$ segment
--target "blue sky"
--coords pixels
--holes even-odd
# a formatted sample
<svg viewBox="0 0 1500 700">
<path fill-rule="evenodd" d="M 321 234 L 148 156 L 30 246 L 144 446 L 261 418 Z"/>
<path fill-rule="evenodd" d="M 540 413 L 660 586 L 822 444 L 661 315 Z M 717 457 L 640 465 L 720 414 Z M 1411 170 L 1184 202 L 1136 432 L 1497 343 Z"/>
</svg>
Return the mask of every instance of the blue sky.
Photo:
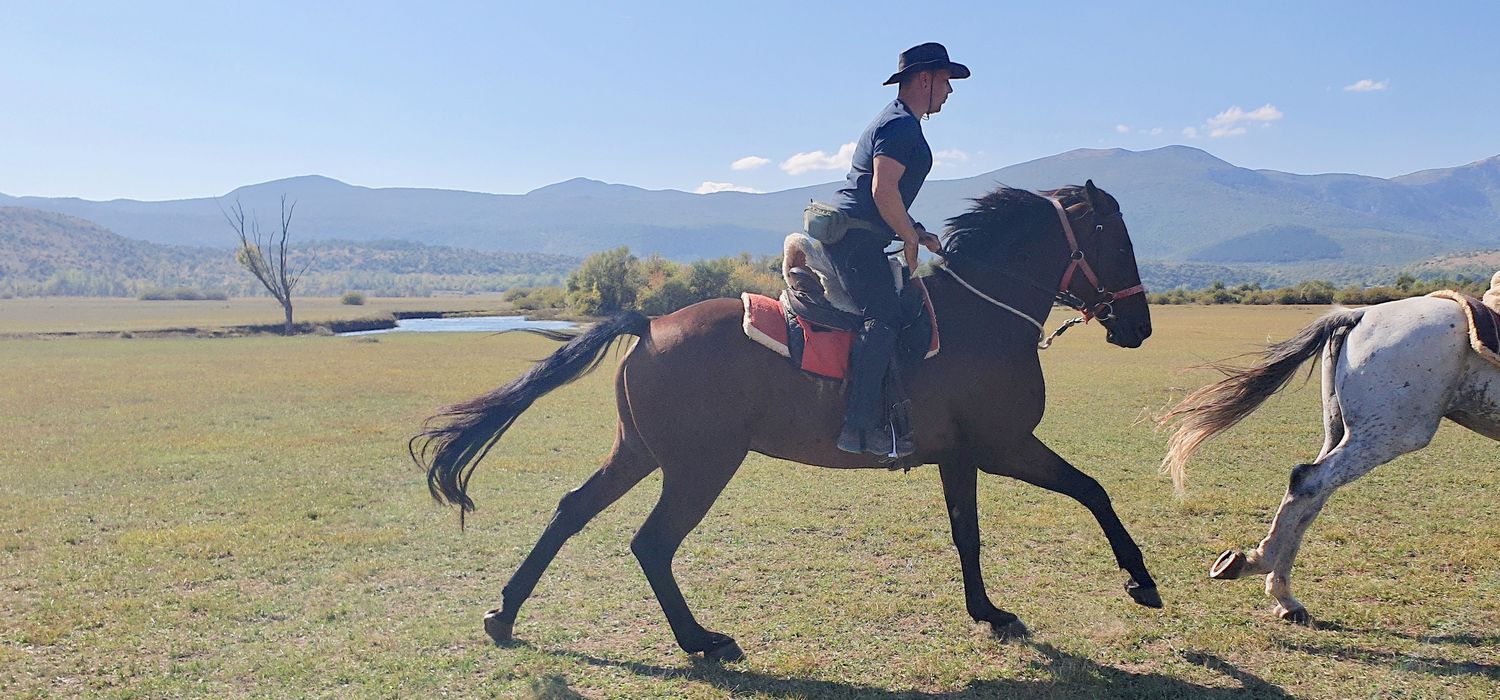
<svg viewBox="0 0 1500 700">
<path fill-rule="evenodd" d="M 0 2 L 0 193 L 151 200 L 220 195 L 239 185 L 314 172 L 367 186 L 418 186 L 515 194 L 576 176 L 691 192 L 709 182 L 767 191 L 841 179 L 840 147 L 854 139 L 895 90 L 880 86 L 903 47 L 938 40 L 975 72 L 924 129 L 940 160 L 932 179 L 959 178 L 1079 147 L 1145 149 L 1178 143 L 1200 147 L 1237 165 L 1304 173 L 1349 172 L 1387 177 L 1427 168 L 1454 166 L 1500 154 L 1500 51 L 1494 43 L 1500 3 L 1101 3 L 795 2 L 715 3 L 374 3 L 170 3 Z"/>
</svg>

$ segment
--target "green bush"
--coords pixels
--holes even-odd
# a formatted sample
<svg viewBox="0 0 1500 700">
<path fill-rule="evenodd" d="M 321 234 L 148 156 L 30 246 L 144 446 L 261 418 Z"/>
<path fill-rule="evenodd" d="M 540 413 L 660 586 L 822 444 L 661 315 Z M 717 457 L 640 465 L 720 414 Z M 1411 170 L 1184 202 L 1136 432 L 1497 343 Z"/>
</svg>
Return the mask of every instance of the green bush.
<svg viewBox="0 0 1500 700">
<path fill-rule="evenodd" d="M 206 300 L 223 301 L 229 299 L 226 292 L 214 290 L 203 290 L 186 287 L 178 287 L 169 289 L 157 288 L 149 288 L 143 291 L 138 295 L 138 299 L 144 301 L 163 301 L 167 300 L 188 301 L 202 301 Z"/>
<path fill-rule="evenodd" d="M 548 310 L 561 309 L 567 307 L 567 297 L 566 292 L 562 287 L 554 286 L 548 286 L 531 289 L 511 289 L 504 295 L 504 299 L 509 302 L 518 310 Z"/>
<path fill-rule="evenodd" d="M 576 312 L 588 315 L 602 315 L 611 314 L 634 307 L 638 290 L 641 286 L 638 259 L 630 253 L 628 248 L 624 246 L 592 255 L 583 261 L 583 265 L 567 279 L 568 306 Z"/>
<path fill-rule="evenodd" d="M 366 296 L 360 292 L 351 291 L 343 294 L 340 298 L 340 304 L 345 305 L 360 306 L 366 304 Z"/>
<path fill-rule="evenodd" d="M 673 277 L 665 280 L 657 287 L 644 291 L 639 298 L 639 307 L 642 312 L 651 315 L 660 315 L 667 314 L 691 304 L 699 300 L 690 287 L 688 283 L 679 278 Z"/>
</svg>

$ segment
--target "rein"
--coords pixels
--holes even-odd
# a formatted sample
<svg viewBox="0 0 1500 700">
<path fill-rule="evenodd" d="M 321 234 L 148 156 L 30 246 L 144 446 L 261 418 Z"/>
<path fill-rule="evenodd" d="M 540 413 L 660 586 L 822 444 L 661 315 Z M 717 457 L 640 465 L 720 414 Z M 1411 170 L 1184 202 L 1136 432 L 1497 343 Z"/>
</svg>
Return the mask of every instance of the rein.
<svg viewBox="0 0 1500 700">
<path fill-rule="evenodd" d="M 1071 327 L 1097 318 L 1102 321 L 1113 319 L 1113 302 L 1146 291 L 1142 283 L 1119 291 L 1108 291 L 1101 283 L 1078 243 L 1066 211 L 1058 199 L 1046 196 L 1057 212 L 1070 252 L 1070 261 L 1056 290 L 1050 290 L 993 265 L 976 263 L 1052 296 L 1053 300 L 1077 311 L 1082 315 L 1064 322 L 1057 330 L 1038 341 L 1037 347 L 1044 350 L 1050 347 L 1053 341 Z M 944 260 L 937 266 L 953 278 L 962 286 L 985 301 L 1022 318 L 1037 328 L 1040 336 L 1046 332 L 1042 322 L 1007 304 L 984 293 L 965 280 L 949 266 L 948 251 L 944 250 Z M 1096 300 L 1091 303 L 1085 302 L 1069 291 L 1074 275 L 1080 271 L 1096 291 Z M 1103 226 L 1096 219 L 1095 232 L 1103 232 Z"/>
</svg>

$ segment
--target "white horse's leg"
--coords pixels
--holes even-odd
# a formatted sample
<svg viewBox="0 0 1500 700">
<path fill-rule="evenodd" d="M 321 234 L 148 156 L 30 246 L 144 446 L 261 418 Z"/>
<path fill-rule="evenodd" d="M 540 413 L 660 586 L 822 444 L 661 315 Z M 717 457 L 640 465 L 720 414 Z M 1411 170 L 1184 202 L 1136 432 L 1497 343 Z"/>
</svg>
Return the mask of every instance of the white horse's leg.
<svg viewBox="0 0 1500 700">
<path fill-rule="evenodd" d="M 1335 489 L 1364 475 L 1375 467 L 1411 450 L 1390 440 L 1382 439 L 1364 440 L 1355 432 L 1320 463 L 1299 465 L 1293 469 L 1290 484 L 1267 535 L 1254 550 L 1246 553 L 1247 562 L 1253 564 L 1257 573 L 1266 572 L 1265 592 L 1278 601 L 1274 612 L 1283 619 L 1305 625 L 1309 619 L 1305 606 L 1291 594 L 1291 570 L 1305 533 Z"/>
<path fill-rule="evenodd" d="M 1337 333 L 1324 347 L 1320 357 L 1321 367 L 1321 390 L 1325 436 L 1324 444 L 1315 462 L 1320 463 L 1337 447 L 1342 443 L 1346 435 L 1343 412 L 1339 402 L 1335 372 L 1343 344 L 1346 338 L 1346 333 Z"/>
<path fill-rule="evenodd" d="M 1321 355 L 1321 393 L 1325 434 L 1323 446 L 1314 464 L 1322 463 L 1337 448 L 1342 445 L 1347 435 L 1342 408 L 1339 403 L 1335 372 L 1344 338 L 1342 333 L 1325 346 Z M 1273 538 L 1269 534 L 1258 547 L 1244 552 L 1233 550 L 1223 553 L 1215 563 L 1210 574 L 1212 578 L 1233 579 L 1251 575 L 1264 575 L 1272 572 L 1273 562 L 1263 554 Z M 1296 499 L 1290 486 L 1271 526 L 1271 533 L 1286 533 L 1290 528 L 1284 525 L 1293 517 L 1310 522 L 1321 508 L 1326 497 L 1316 502 L 1305 499 Z M 1297 542 L 1292 545 L 1293 550 L 1300 546 L 1301 529 L 1295 535 Z M 1296 469 L 1309 468 L 1313 465 L 1299 465 Z"/>
</svg>

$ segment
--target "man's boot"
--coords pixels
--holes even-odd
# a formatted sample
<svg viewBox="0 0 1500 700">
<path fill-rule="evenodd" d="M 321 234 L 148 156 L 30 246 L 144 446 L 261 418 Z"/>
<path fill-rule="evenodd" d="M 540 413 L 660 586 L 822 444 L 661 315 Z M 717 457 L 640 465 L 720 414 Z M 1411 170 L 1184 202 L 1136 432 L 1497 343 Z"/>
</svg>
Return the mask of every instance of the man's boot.
<svg viewBox="0 0 1500 700">
<path fill-rule="evenodd" d="M 894 351 L 895 332 L 888 324 L 868 319 L 857 339 L 850 366 L 850 381 L 843 427 L 837 445 L 840 450 L 853 453 L 867 452 L 884 456 L 892 452 L 893 438 L 884 420 L 886 412 L 883 399 L 884 377 Z"/>
<path fill-rule="evenodd" d="M 911 400 L 904 387 L 900 363 L 893 358 L 886 376 L 886 401 L 888 405 L 887 421 L 894 441 L 894 448 L 887 456 L 894 458 L 909 456 L 915 452 L 911 411 Z"/>
</svg>

